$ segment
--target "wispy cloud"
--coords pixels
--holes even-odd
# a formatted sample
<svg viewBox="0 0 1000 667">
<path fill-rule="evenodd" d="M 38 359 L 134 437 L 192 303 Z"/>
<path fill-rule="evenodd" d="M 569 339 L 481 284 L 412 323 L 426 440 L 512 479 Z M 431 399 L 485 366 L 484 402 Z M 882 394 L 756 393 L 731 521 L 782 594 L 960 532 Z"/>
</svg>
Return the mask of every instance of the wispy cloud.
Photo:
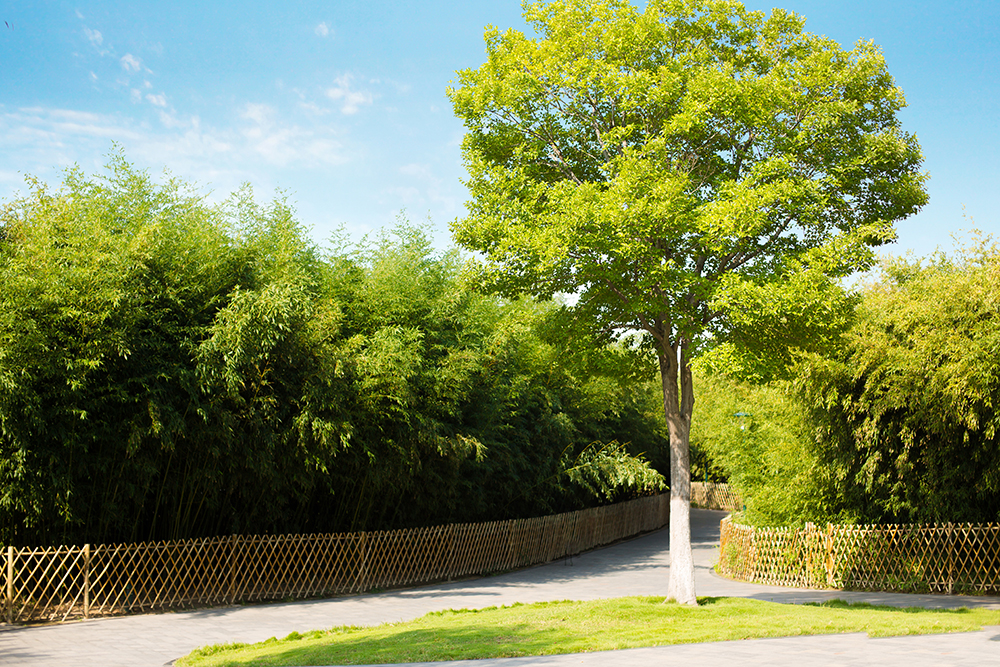
<svg viewBox="0 0 1000 667">
<path fill-rule="evenodd" d="M 88 40 L 96 47 L 99 48 L 103 45 L 103 36 L 100 31 L 91 29 L 84 25 L 83 31 Z"/>
<path fill-rule="evenodd" d="M 92 29 L 84 25 L 82 28 L 84 35 L 93 48 L 97 51 L 98 55 L 102 57 L 106 56 L 110 54 L 110 50 L 104 47 L 104 35 L 98 30 Z"/>
<path fill-rule="evenodd" d="M 340 109 L 343 114 L 348 115 L 357 113 L 362 105 L 371 104 L 373 100 L 372 94 L 366 91 L 352 90 L 353 78 L 349 73 L 339 77 L 334 80 L 334 85 L 325 91 L 326 96 L 332 100 L 340 104 Z"/>
<path fill-rule="evenodd" d="M 320 37 L 325 38 L 329 36 L 333 33 L 332 29 L 328 26 L 326 22 L 321 22 L 316 26 L 314 30 L 315 34 Z"/>
<path fill-rule="evenodd" d="M 330 131 L 322 128 L 305 128 L 298 125 L 283 122 L 274 108 L 263 104 L 246 104 L 241 114 L 243 119 L 248 122 L 241 131 L 250 148 L 266 161 L 277 166 L 288 166 L 294 164 L 298 166 L 314 166 L 318 164 L 337 165 L 347 161 L 342 147 Z"/>
<path fill-rule="evenodd" d="M 197 116 L 178 115 L 173 109 L 158 107 L 159 123 L 152 125 L 127 116 L 38 107 L 6 109 L 0 104 L 0 154 L 7 156 L 0 168 L 8 164 L 52 182 L 60 181 L 57 170 L 78 163 L 89 171 L 99 169 L 113 142 L 122 145 L 129 159 L 141 166 L 149 166 L 156 170 L 168 165 L 172 172 L 199 183 L 210 183 L 224 193 L 232 191 L 243 182 L 268 182 L 276 168 L 314 169 L 347 163 L 349 158 L 334 128 L 321 125 L 300 126 L 289 121 L 268 105 L 248 104 L 225 127 L 206 127 Z M 10 174 L 0 174 L 0 199 L 10 196 L 22 180 Z"/>
<path fill-rule="evenodd" d="M 167 102 L 165 94 L 161 94 L 158 95 L 148 94 L 145 96 L 148 101 L 155 106 L 163 108 L 167 107 Z"/>
<path fill-rule="evenodd" d="M 303 101 L 298 104 L 300 109 L 313 116 L 322 116 L 328 114 L 330 110 L 310 101 Z"/>
<path fill-rule="evenodd" d="M 137 72 L 142 68 L 141 60 L 130 53 L 126 53 L 120 60 L 122 68 L 127 72 Z"/>
</svg>

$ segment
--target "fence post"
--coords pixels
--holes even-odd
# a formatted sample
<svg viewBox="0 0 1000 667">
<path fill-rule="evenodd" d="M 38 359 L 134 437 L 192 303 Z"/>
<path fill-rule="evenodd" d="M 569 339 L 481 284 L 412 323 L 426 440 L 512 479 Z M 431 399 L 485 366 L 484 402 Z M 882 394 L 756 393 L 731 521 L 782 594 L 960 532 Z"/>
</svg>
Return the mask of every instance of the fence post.
<svg viewBox="0 0 1000 667">
<path fill-rule="evenodd" d="M 90 543 L 84 545 L 84 561 L 83 565 L 84 569 L 84 598 L 83 607 L 84 619 L 89 618 L 90 602 L 90 582 L 89 578 L 90 570 L 90 560 L 91 554 Z"/>
<path fill-rule="evenodd" d="M 947 529 L 948 553 L 948 594 L 952 596 L 954 587 L 954 557 L 953 552 L 954 548 L 953 525 L 950 521 L 947 525 Z"/>
<path fill-rule="evenodd" d="M 230 534 L 228 542 L 228 589 L 227 593 L 228 603 L 231 605 L 235 603 L 235 572 L 236 544 L 237 536 L 234 534 Z"/>
<path fill-rule="evenodd" d="M 825 549 L 826 553 L 825 564 L 826 570 L 827 584 L 830 588 L 834 586 L 834 577 L 835 569 L 833 548 L 834 540 L 834 525 L 828 522 Z"/>
<path fill-rule="evenodd" d="M 361 570 L 358 574 L 358 593 L 364 593 L 366 589 L 365 587 L 367 582 L 365 581 L 368 577 L 368 535 L 366 531 L 361 531 Z"/>
<path fill-rule="evenodd" d="M 7 622 L 13 625 L 14 618 L 14 546 L 8 546 L 7 552 L 6 575 L 7 582 L 6 589 L 8 606 L 7 613 Z"/>
<path fill-rule="evenodd" d="M 455 554 L 455 524 L 448 524 L 447 531 L 448 536 L 447 540 L 448 544 L 447 550 L 445 556 L 444 567 L 443 569 L 449 583 L 453 578 L 453 566 Z"/>
<path fill-rule="evenodd" d="M 806 587 L 813 587 L 813 575 L 815 554 L 813 546 L 815 541 L 816 532 L 816 527 L 814 523 L 810 522 L 806 522 L 802 534 L 802 550 L 805 555 L 805 564 L 803 580 Z"/>
</svg>

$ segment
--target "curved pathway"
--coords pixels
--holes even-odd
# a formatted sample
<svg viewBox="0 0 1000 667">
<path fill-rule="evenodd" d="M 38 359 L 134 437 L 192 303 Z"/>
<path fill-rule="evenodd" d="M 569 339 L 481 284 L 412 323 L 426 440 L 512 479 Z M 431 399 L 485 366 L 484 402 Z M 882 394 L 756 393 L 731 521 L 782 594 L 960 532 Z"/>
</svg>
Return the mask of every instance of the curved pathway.
<svg viewBox="0 0 1000 667">
<path fill-rule="evenodd" d="M 584 600 L 632 595 L 665 595 L 668 564 L 668 531 L 662 530 L 573 558 L 498 576 L 360 596 L 279 604 L 226 607 L 196 611 L 86 620 L 58 625 L 27 627 L 0 626 L 0 665 L 38 667 L 87 665 L 153 667 L 164 665 L 199 646 L 232 641 L 254 642 L 299 631 L 343 625 L 367 625 L 412 619 L 435 610 L 566 599 Z M 463 667 L 549 667 L 575 665 L 611 666 L 663 664 L 680 660 L 757 665 L 905 665 L 909 667 L 945 664 L 1000 665 L 1000 626 L 974 633 L 874 639 L 858 634 L 740 641 L 637 649 L 613 652 L 460 662 Z M 835 598 L 901 606 L 949 607 L 980 606 L 1000 609 L 1000 597 L 934 596 L 809 590 L 745 584 L 718 577 L 711 568 L 717 557 L 719 523 L 725 512 L 692 509 L 692 534 L 699 596 L 735 596 L 782 602 L 822 601 Z"/>
</svg>

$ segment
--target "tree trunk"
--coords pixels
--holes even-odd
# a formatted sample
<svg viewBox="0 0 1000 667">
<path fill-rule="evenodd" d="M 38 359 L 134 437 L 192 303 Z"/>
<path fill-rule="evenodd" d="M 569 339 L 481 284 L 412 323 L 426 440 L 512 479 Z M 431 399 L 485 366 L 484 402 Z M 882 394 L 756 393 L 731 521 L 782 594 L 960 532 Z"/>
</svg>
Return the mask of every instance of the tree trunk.
<svg viewBox="0 0 1000 667">
<path fill-rule="evenodd" d="M 694 569 L 690 529 L 690 492 L 691 488 L 689 446 L 690 426 L 694 400 L 691 372 L 687 362 L 685 345 L 682 340 L 674 347 L 664 340 L 659 360 L 664 402 L 664 410 L 670 438 L 670 506 L 669 524 L 670 566 L 667 600 L 674 600 L 682 604 L 697 605 L 694 577 Z"/>
</svg>

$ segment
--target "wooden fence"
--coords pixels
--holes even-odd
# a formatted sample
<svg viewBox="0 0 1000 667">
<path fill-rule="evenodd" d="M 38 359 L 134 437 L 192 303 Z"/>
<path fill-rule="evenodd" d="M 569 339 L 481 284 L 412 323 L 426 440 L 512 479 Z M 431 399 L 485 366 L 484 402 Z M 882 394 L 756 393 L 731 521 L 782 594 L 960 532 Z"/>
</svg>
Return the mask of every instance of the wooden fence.
<svg viewBox="0 0 1000 667">
<path fill-rule="evenodd" d="M 691 505 L 699 508 L 730 511 L 739 511 L 742 507 L 742 501 L 738 494 L 727 483 L 691 482 Z"/>
<path fill-rule="evenodd" d="M 362 533 L 262 536 L 235 536 L 121 545 L 4 549 L 2 608 L 7 622 L 60 621 L 73 618 L 261 601 L 296 599 L 362 592 L 509 570 L 550 561 L 664 526 L 668 521 L 669 495 L 659 495 L 613 505 L 539 518 Z"/>
<path fill-rule="evenodd" d="M 804 528 L 762 528 L 736 524 L 728 517 L 721 523 L 720 572 L 735 579 L 764 584 L 801 587 L 920 593 L 1000 594 L 1000 524 L 862 525 L 852 526 L 828 524 L 825 528 L 809 524 Z"/>
</svg>

